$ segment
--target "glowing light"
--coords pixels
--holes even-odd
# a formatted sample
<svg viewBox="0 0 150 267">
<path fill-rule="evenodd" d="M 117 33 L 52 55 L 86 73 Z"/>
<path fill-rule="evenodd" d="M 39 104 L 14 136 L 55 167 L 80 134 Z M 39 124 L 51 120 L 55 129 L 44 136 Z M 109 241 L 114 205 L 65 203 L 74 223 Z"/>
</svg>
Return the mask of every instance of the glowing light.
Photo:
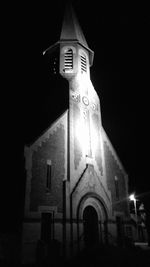
<svg viewBox="0 0 150 267">
<path fill-rule="evenodd" d="M 130 200 L 132 201 L 136 201 L 134 193 L 133 195 L 132 193 L 129 197 Z"/>
<path fill-rule="evenodd" d="M 135 215 L 136 225 L 137 230 L 136 233 L 137 237 L 136 235 L 138 241 L 139 236 L 138 229 L 138 219 L 137 210 L 136 201 L 137 201 L 134 194 L 131 194 L 129 197 L 130 200 L 134 202 Z"/>
</svg>

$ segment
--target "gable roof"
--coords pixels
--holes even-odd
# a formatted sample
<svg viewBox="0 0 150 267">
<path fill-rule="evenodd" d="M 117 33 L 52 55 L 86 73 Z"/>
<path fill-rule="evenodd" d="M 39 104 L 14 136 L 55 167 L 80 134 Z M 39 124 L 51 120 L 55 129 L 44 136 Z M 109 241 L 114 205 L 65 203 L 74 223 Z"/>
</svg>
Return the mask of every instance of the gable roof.
<svg viewBox="0 0 150 267">
<path fill-rule="evenodd" d="M 63 126 L 67 127 L 67 123 L 68 109 L 65 112 L 59 116 L 48 128 L 48 129 L 45 130 L 36 140 L 29 145 L 26 145 L 25 148 L 25 152 L 26 154 L 26 150 L 31 149 L 32 151 L 36 151 L 42 144 L 44 142 L 49 138 L 49 136 L 55 132 L 57 128 L 61 126 L 61 125 L 65 125 Z"/>
<path fill-rule="evenodd" d="M 102 130 L 103 142 L 106 142 L 109 148 L 109 149 L 111 152 L 116 162 L 120 169 L 121 170 L 122 170 L 125 176 L 128 177 L 127 173 L 123 165 L 118 156 L 118 155 L 111 142 L 103 127 L 102 126 Z"/>
</svg>

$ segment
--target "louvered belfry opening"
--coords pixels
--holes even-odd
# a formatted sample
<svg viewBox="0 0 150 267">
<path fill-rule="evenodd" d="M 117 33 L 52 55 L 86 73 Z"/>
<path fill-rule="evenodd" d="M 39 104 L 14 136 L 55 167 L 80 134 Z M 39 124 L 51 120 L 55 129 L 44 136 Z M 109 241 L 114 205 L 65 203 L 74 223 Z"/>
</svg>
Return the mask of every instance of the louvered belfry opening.
<svg viewBox="0 0 150 267">
<path fill-rule="evenodd" d="M 86 72 L 87 70 L 87 68 L 86 57 L 83 55 L 80 56 L 81 64 L 81 71 L 84 72 L 82 71 Z"/>
<path fill-rule="evenodd" d="M 73 51 L 70 47 L 65 53 L 65 60 L 64 64 L 65 66 L 65 70 L 72 70 L 73 68 Z"/>
</svg>

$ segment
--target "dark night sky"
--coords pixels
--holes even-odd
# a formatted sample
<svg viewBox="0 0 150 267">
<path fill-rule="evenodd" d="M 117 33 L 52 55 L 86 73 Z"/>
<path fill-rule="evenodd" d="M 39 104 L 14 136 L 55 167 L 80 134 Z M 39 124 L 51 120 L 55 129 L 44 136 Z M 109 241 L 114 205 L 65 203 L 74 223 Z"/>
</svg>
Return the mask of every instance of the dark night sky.
<svg viewBox="0 0 150 267">
<path fill-rule="evenodd" d="M 140 196 L 150 191 L 149 174 L 148 149 L 149 99 L 148 95 L 149 83 L 149 68 L 150 54 L 149 49 L 150 45 L 149 40 L 149 32 L 150 20 L 146 13 L 146 6 L 144 11 L 140 10 L 139 13 L 128 8 L 122 7 L 120 11 L 114 6 L 109 14 L 107 9 L 102 7 L 99 1 L 89 1 L 73 1 L 75 10 L 81 26 L 89 46 L 95 52 L 94 63 L 91 69 L 91 78 L 95 88 L 100 97 L 103 126 L 127 172 L 129 176 L 129 187 L 130 191 L 134 191 Z M 55 110 L 61 109 L 61 96 L 59 87 L 57 92 L 58 98 L 57 103 L 54 104 L 53 98 L 57 97 L 51 94 L 50 81 L 47 68 L 44 63 L 42 51 L 52 44 L 56 42 L 59 38 L 65 1 L 61 1 L 55 0 L 54 3 L 44 4 L 41 0 L 41 3 L 34 5 L 24 3 L 17 7 L 13 6 L 13 12 L 10 6 L 5 9 L 6 15 L 4 21 L 5 28 L 3 41 L 4 47 L 1 56 L 3 59 L 3 73 L 1 82 L 2 122 L 2 154 L 3 160 L 1 176 L 2 184 L 1 189 L 3 194 L 1 194 L 2 199 L 1 204 L 5 203 L 1 210 L 3 215 L 4 221 L 8 220 L 7 225 L 12 229 L 16 223 L 12 223 L 12 216 L 14 213 L 14 222 L 20 212 L 23 199 L 23 190 L 24 180 L 21 173 L 22 168 L 23 150 L 24 144 L 31 142 L 45 130 L 55 118 Z M 85 9 L 85 2 L 87 5 Z"/>
</svg>

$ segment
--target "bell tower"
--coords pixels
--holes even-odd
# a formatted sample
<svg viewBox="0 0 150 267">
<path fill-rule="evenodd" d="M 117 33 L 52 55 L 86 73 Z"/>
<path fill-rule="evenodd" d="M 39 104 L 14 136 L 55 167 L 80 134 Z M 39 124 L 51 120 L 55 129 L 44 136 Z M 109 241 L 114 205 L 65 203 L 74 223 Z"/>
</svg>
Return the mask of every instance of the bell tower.
<svg viewBox="0 0 150 267">
<path fill-rule="evenodd" d="M 94 52 L 90 49 L 87 43 L 79 24 L 74 12 L 70 5 L 66 10 L 64 17 L 60 39 L 60 74 L 69 81 L 69 122 L 70 144 L 70 156 L 71 172 L 90 162 L 92 164 L 96 164 L 102 175 L 102 154 L 100 153 L 101 147 L 101 137 L 100 135 L 101 119 L 100 105 L 99 98 L 94 88 L 90 79 L 90 68 L 93 63 Z M 79 164 L 81 160 L 82 164 Z M 73 176 L 76 177 L 75 173 Z"/>
<path fill-rule="evenodd" d="M 48 52 L 56 47 L 59 48 L 59 73 L 64 79 L 68 80 L 69 86 L 69 101 L 68 105 L 69 109 L 69 128 L 68 132 L 69 152 L 69 162 L 70 168 L 69 176 L 70 181 L 74 184 L 74 182 L 85 167 L 87 163 L 94 164 L 100 175 L 103 175 L 102 149 L 101 134 L 101 120 L 100 103 L 99 98 L 94 88 L 90 79 L 90 68 L 93 63 L 94 52 L 89 47 L 80 26 L 73 9 L 71 5 L 68 4 L 65 11 L 61 32 L 59 41 L 44 52 Z M 72 181 L 72 177 L 74 177 Z"/>
</svg>

